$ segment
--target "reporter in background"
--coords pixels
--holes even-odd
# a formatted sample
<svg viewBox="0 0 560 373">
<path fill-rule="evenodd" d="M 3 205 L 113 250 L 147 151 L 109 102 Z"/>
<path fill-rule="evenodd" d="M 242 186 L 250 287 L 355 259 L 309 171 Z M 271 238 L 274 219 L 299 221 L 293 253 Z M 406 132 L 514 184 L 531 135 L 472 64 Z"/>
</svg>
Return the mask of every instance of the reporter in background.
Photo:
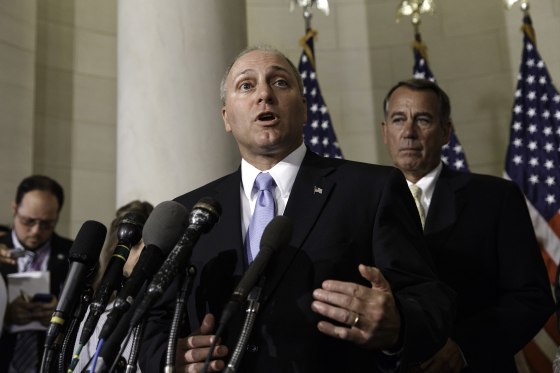
<svg viewBox="0 0 560 373">
<path fill-rule="evenodd" d="M 457 292 L 458 306 L 453 329 L 444 347 L 419 367 L 423 372 L 517 372 L 513 356 L 526 345 L 544 325 L 552 313 L 554 304 L 548 279 L 523 194 L 513 182 L 493 176 L 454 171 L 441 162 L 441 149 L 449 140 L 452 123 L 450 103 L 447 94 L 436 84 L 428 80 L 413 79 L 400 82 L 390 89 L 384 101 L 385 118 L 382 127 L 383 138 L 394 163 L 403 173 L 411 189 L 418 187 L 421 192 L 418 204 L 419 213 L 424 224 L 424 232 L 441 280 Z"/>
<path fill-rule="evenodd" d="M 23 326 L 35 321 L 47 326 L 56 305 L 58 296 L 69 268 L 68 253 L 73 241 L 59 236 L 54 232 L 64 200 L 63 190 L 59 183 L 49 177 L 41 175 L 34 175 L 23 179 L 17 188 L 15 200 L 12 204 L 13 220 L 11 233 L 0 237 L 0 271 L 7 283 L 7 274 L 34 271 L 49 271 L 51 300 L 44 302 L 32 301 L 21 295 L 8 304 L 4 318 L 4 331 L 0 340 L 0 372 L 38 372 L 43 351 L 45 330 L 30 330 L 14 332 L 12 327 Z"/>
<path fill-rule="evenodd" d="M 117 209 L 115 217 L 110 226 L 108 234 L 108 238 L 101 252 L 99 260 L 99 268 L 93 283 L 94 291 L 97 291 L 110 259 L 118 242 L 117 233 L 118 228 L 126 214 L 131 213 L 135 213 L 142 217 L 143 221 L 145 222 L 153 209 L 153 205 L 144 201 L 135 200 Z M 81 351 L 78 364 L 73 370 L 75 372 L 81 372 L 93 356 L 97 348 L 99 334 L 106 320 L 107 316 L 112 309 L 115 292 L 111 298 L 109 303 L 99 319 L 91 337 Z M 132 247 L 123 269 L 123 283 L 129 277 L 133 270 L 144 247 L 143 239 Z M 87 314 L 79 327 L 75 349 L 78 344 L 84 322 L 87 318 Z M 124 358 L 127 359 L 130 352 L 131 340 L 126 348 Z"/>
</svg>

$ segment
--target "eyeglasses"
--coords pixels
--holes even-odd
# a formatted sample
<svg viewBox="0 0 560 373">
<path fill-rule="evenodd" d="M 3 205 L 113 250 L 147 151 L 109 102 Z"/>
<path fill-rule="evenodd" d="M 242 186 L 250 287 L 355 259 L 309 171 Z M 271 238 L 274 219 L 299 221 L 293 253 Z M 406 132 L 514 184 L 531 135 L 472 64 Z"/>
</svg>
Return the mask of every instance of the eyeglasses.
<svg viewBox="0 0 560 373">
<path fill-rule="evenodd" d="M 15 214 L 18 218 L 21 224 L 27 227 L 31 228 L 38 224 L 41 230 L 52 230 L 55 226 L 57 222 L 57 219 L 51 220 L 34 219 L 34 218 L 27 217 L 16 212 Z"/>
</svg>

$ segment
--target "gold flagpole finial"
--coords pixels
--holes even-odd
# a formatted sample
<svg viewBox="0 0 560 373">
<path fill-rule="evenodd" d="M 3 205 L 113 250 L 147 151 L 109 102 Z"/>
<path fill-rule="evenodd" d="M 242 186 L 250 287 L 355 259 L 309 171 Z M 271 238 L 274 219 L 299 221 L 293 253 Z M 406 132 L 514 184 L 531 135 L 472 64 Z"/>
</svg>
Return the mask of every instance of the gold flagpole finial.
<svg viewBox="0 0 560 373">
<path fill-rule="evenodd" d="M 517 2 L 519 2 L 520 8 L 526 15 L 529 10 L 529 0 L 504 0 L 505 5 L 508 10 L 512 8 Z"/>
<path fill-rule="evenodd" d="M 328 16 L 329 14 L 329 9 L 328 0 L 291 0 L 290 7 L 290 11 L 294 10 L 296 5 L 303 8 L 303 15 L 305 22 L 305 29 L 306 31 L 311 29 L 311 22 L 312 14 L 311 9 L 313 5 L 317 5 L 317 8 L 322 11 Z"/>
<path fill-rule="evenodd" d="M 314 5 L 316 5 L 318 9 L 322 11 L 328 16 L 330 11 L 329 7 L 328 0 L 291 0 L 290 7 L 290 11 L 294 10 L 296 5 L 304 9 L 304 12 L 310 12 L 310 8 Z"/>
<path fill-rule="evenodd" d="M 396 22 L 400 22 L 401 18 L 404 16 L 411 16 L 411 21 L 415 28 L 416 32 L 421 20 L 421 13 L 428 13 L 433 14 L 435 6 L 434 5 L 434 0 L 402 0 L 397 10 Z"/>
</svg>

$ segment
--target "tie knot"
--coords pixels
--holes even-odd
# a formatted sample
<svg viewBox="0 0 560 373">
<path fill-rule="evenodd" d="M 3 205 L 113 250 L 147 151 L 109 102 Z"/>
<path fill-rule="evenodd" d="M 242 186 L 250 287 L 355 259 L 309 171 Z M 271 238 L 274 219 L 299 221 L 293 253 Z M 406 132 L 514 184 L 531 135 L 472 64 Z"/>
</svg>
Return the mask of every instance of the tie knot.
<svg viewBox="0 0 560 373">
<path fill-rule="evenodd" d="M 274 184 L 274 180 L 270 173 L 264 173 L 262 172 L 257 175 L 254 185 L 259 191 L 266 190 L 271 190 L 272 185 Z"/>
<path fill-rule="evenodd" d="M 409 187 L 410 190 L 415 199 L 420 200 L 420 199 L 422 195 L 422 189 L 415 184 L 411 184 Z"/>
</svg>

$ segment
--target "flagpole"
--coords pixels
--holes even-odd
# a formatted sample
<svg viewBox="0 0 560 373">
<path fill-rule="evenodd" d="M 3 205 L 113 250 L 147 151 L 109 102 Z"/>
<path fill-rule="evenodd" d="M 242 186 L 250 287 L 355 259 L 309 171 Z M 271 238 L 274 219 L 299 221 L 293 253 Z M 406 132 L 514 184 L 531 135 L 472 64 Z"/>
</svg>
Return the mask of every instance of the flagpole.
<svg viewBox="0 0 560 373">
<path fill-rule="evenodd" d="M 302 51 L 298 66 L 298 70 L 301 76 L 303 85 L 302 90 L 306 100 L 307 106 L 307 121 L 304 126 L 304 140 L 305 144 L 310 151 L 325 157 L 343 158 L 331 120 L 327 106 L 322 96 L 317 78 L 316 69 L 316 63 L 314 53 L 314 38 L 317 32 L 311 28 L 311 24 L 312 14 L 311 9 L 314 4 L 327 15 L 329 14 L 328 0 L 292 0 L 292 11 L 296 4 L 303 8 L 303 15 L 305 22 L 305 34 L 299 41 Z"/>
<path fill-rule="evenodd" d="M 305 32 L 308 32 L 311 28 L 311 20 L 313 15 L 312 14 L 311 9 L 310 9 L 314 2 L 312 0 L 310 5 L 304 5 L 303 8 L 303 16 L 305 24 Z"/>
</svg>

